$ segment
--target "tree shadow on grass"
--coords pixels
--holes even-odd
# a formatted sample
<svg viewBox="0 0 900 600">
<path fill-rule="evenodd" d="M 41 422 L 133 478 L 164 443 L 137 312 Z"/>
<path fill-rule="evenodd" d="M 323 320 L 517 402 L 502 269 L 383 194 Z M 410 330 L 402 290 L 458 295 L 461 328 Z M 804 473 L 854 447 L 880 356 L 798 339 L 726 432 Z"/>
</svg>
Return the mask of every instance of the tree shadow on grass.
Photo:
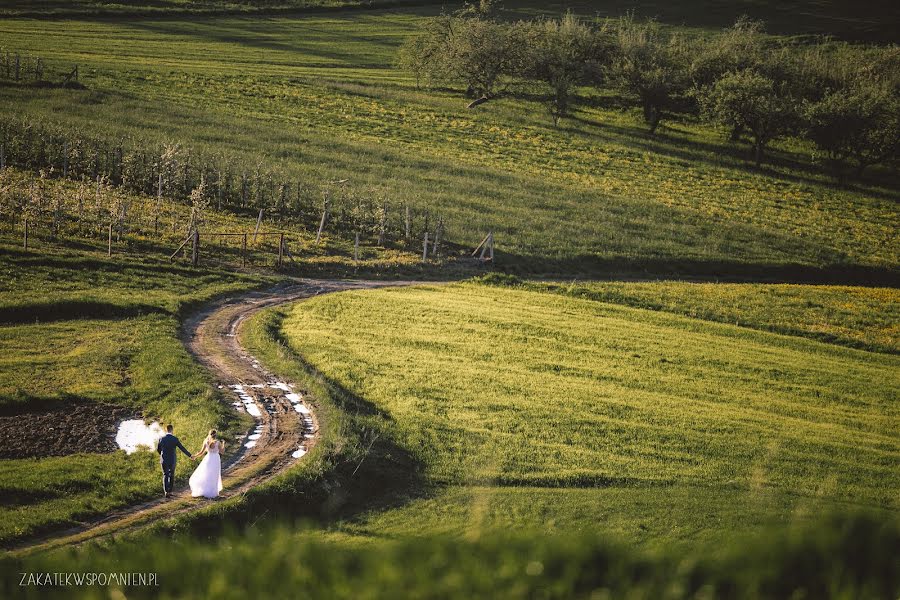
<svg viewBox="0 0 900 600">
<path fill-rule="evenodd" d="M 0 307 L 0 325 L 46 323 L 82 319 L 110 320 L 143 316 L 151 314 L 171 315 L 171 313 L 159 306 L 138 303 L 134 304 L 122 305 L 94 300 L 56 300 L 54 301 L 39 301 L 17 305 Z"/>
<path fill-rule="evenodd" d="M 699 164 L 742 171 L 750 175 L 761 175 L 797 184 L 829 187 L 839 187 L 819 165 L 801 159 L 796 153 L 783 150 L 776 147 L 767 149 L 763 164 L 757 168 L 752 158 L 752 149 L 745 140 L 733 143 L 724 142 L 718 143 L 689 139 L 686 131 L 675 128 L 682 123 L 677 119 L 663 122 L 657 132 L 653 134 L 637 125 L 629 127 L 607 123 L 573 113 L 565 118 L 598 130 L 607 136 L 614 135 L 618 143 L 622 143 L 634 151 L 653 153 L 689 164 Z M 864 181 L 848 181 L 838 188 L 843 191 L 859 193 L 885 200 L 896 201 L 900 198 L 894 190 L 897 179 L 886 170 L 873 170 Z M 576 135 L 591 135 L 581 129 L 561 125 L 560 130 Z"/>
<path fill-rule="evenodd" d="M 814 284 L 819 285 L 851 285 L 900 288 L 900 269 L 852 264 L 830 264 L 818 266 L 793 263 L 752 263 L 724 260 L 700 260 L 696 259 L 605 257 L 584 254 L 567 258 L 558 258 L 510 254 L 498 251 L 495 259 L 500 271 L 525 276 L 560 277 L 578 276 L 603 280 L 624 279 L 680 279 L 729 282 Z"/>
</svg>

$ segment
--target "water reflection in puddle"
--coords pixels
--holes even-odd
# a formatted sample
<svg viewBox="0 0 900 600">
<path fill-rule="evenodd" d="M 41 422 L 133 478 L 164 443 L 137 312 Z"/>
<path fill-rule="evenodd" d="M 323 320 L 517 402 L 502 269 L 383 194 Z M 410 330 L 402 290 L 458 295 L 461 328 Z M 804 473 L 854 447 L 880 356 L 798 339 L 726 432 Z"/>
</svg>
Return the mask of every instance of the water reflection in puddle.
<svg viewBox="0 0 900 600">
<path fill-rule="evenodd" d="M 272 399 L 265 395 L 259 401 L 255 400 L 251 391 L 264 389 L 279 390 L 284 398 L 288 400 L 300 417 L 303 427 L 303 438 L 309 440 L 314 438 L 314 424 L 311 411 L 303 403 L 303 395 L 294 391 L 294 385 L 281 381 L 269 381 L 263 384 L 235 384 L 229 386 L 237 395 L 241 399 L 231 404 L 237 408 L 242 408 L 250 415 L 258 418 L 262 416 L 257 402 L 264 402 L 273 406 Z M 243 445 L 246 449 L 254 448 L 259 442 L 264 426 L 260 424 L 246 439 Z M 290 455 L 294 458 L 300 458 L 308 452 L 304 442 Z"/>
<path fill-rule="evenodd" d="M 115 439 L 116 443 L 120 449 L 124 449 L 126 453 L 131 454 L 142 448 L 147 449 L 155 449 L 158 439 L 164 435 L 163 429 L 158 422 L 153 422 L 148 425 L 141 419 L 124 420 L 119 426 Z"/>
</svg>

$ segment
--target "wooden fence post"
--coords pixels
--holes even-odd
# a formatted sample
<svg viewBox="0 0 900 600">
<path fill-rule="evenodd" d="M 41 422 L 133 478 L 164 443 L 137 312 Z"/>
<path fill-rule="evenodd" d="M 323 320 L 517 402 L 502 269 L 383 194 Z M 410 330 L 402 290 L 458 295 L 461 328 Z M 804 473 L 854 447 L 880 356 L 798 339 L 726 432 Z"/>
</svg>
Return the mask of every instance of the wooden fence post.
<svg viewBox="0 0 900 600">
<path fill-rule="evenodd" d="M 359 252 L 359 232 L 357 231 L 355 235 L 354 252 L 353 258 L 354 262 L 358 262 L 359 258 L 358 254 Z"/>
<path fill-rule="evenodd" d="M 246 267 L 247 247 L 247 234 L 244 232 L 242 242 L 242 254 L 241 252 L 242 267 Z"/>
<path fill-rule="evenodd" d="M 68 160 L 69 150 L 68 143 L 67 139 L 64 143 L 64 147 L 63 152 L 64 153 L 63 160 L 63 179 L 67 178 L 68 174 Z"/>
<path fill-rule="evenodd" d="M 112 237 L 113 225 L 111 220 L 108 227 L 108 256 L 111 257 L 112 251 Z"/>
<path fill-rule="evenodd" d="M 28 251 L 28 221 L 27 216 L 24 220 L 24 249 Z"/>
<path fill-rule="evenodd" d="M 409 204 L 406 204 L 405 211 L 405 239 L 408 246 L 411 241 L 411 219 L 410 208 Z"/>
<path fill-rule="evenodd" d="M 261 223 L 263 216 L 263 209 L 261 208 L 259 212 L 258 219 L 254 230 L 253 237 L 253 243 L 256 243 L 257 236 Z"/>
<path fill-rule="evenodd" d="M 436 226 L 436 228 L 433 245 L 432 254 L 435 258 L 438 256 L 439 245 L 443 227 L 443 222 L 442 217 L 440 217 Z"/>
<path fill-rule="evenodd" d="M 191 265 L 195 267 L 198 265 L 199 259 L 200 240 L 199 229 L 195 228 L 193 232 L 192 252 L 191 257 Z"/>
<path fill-rule="evenodd" d="M 217 173 L 217 182 L 216 180 L 217 188 L 217 210 L 221 211 L 223 195 L 223 187 L 222 172 L 220 168 Z"/>
<path fill-rule="evenodd" d="M 326 222 L 328 211 L 329 205 L 327 196 L 325 196 L 323 211 L 318 230 L 315 242 L 317 246 L 320 242 L 320 241 Z"/>
<path fill-rule="evenodd" d="M 387 213 L 388 207 L 386 201 L 383 205 L 381 219 L 380 224 L 380 228 L 378 242 L 378 246 L 383 247 L 385 242 L 386 230 Z"/>
<path fill-rule="evenodd" d="M 280 268 L 283 262 L 284 246 L 284 233 L 282 232 L 279 237 L 278 260 L 278 267 Z"/>
<path fill-rule="evenodd" d="M 154 215 L 154 234 L 157 235 L 158 233 L 159 217 L 161 209 L 162 199 L 163 177 L 162 171 L 158 175 L 157 194 L 156 207 Z"/>
<path fill-rule="evenodd" d="M 423 251 L 422 260 L 424 262 L 427 260 L 429 240 L 429 235 L 427 231 L 426 231 L 424 235 Z"/>
</svg>

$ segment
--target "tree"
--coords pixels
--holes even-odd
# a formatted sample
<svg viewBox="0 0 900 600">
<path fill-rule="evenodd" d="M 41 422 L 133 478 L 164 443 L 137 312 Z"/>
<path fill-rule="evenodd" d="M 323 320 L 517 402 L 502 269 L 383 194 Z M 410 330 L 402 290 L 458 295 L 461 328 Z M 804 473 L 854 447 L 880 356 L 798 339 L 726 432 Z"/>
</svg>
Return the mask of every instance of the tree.
<svg viewBox="0 0 900 600">
<path fill-rule="evenodd" d="M 438 81 L 448 80 L 450 76 L 447 60 L 449 55 L 449 44 L 452 31 L 452 17 L 445 14 L 427 21 L 422 32 L 418 35 L 412 37 L 401 46 L 398 58 L 399 67 L 412 73 L 416 81 L 416 87 L 420 88 L 424 82 L 432 83 Z"/>
<path fill-rule="evenodd" d="M 807 137 L 816 145 L 816 158 L 826 166 L 839 181 L 844 181 L 848 164 L 855 164 L 855 176 L 860 177 L 868 166 L 896 159 L 900 153 L 900 98 L 885 87 L 871 81 L 864 80 L 846 88 L 829 93 L 821 101 L 805 104 L 804 111 Z"/>
<path fill-rule="evenodd" d="M 418 81 L 425 79 L 434 82 L 444 82 L 465 85 L 467 95 L 471 97 L 481 97 L 486 100 L 494 97 L 506 89 L 510 83 L 523 73 L 528 55 L 528 34 L 529 26 L 525 23 L 510 24 L 496 21 L 464 11 L 459 15 L 443 15 L 429 22 L 424 32 L 406 44 L 401 51 L 401 64 L 415 75 Z"/>
<path fill-rule="evenodd" d="M 727 74 L 716 82 L 701 98 L 702 111 L 708 119 L 728 129 L 742 128 L 751 133 L 753 141 L 754 157 L 757 167 L 761 164 L 766 146 L 773 140 L 787 133 L 796 123 L 796 102 L 769 78 L 751 69 L 741 71 Z"/>
<path fill-rule="evenodd" d="M 524 23 L 509 24 L 496 22 L 480 18 L 467 18 L 458 21 L 452 32 L 449 43 L 448 69 L 455 79 L 466 85 L 468 95 L 476 97 L 480 96 L 490 99 L 506 89 L 513 79 L 523 73 L 527 52 L 527 28 Z"/>
<path fill-rule="evenodd" d="M 199 185 L 191 191 L 190 195 L 191 213 L 191 221 L 188 227 L 188 234 L 193 229 L 200 229 L 205 223 L 205 219 L 207 211 L 210 205 L 210 199 L 207 194 L 205 181 L 202 175 Z"/>
<path fill-rule="evenodd" d="M 561 20 L 543 20 L 536 24 L 530 37 L 530 52 L 525 69 L 526 76 L 539 82 L 549 89 L 546 104 L 556 126 L 560 118 L 568 114 L 575 87 L 587 81 L 590 75 L 597 70 L 597 64 L 608 60 L 613 46 L 604 26 L 598 31 L 581 22 L 571 13 L 567 13 Z"/>
<path fill-rule="evenodd" d="M 752 68 L 758 68 L 765 60 L 767 45 L 765 40 L 763 22 L 751 19 L 745 15 L 738 18 L 732 26 L 725 29 L 717 35 L 696 40 L 693 46 L 693 57 L 689 66 L 689 72 L 692 84 L 699 89 L 707 88 L 727 73 Z"/>
<path fill-rule="evenodd" d="M 689 67 L 689 75 L 693 88 L 691 96 L 695 99 L 699 99 L 725 74 L 751 68 L 759 68 L 766 60 L 766 51 L 768 46 L 763 35 L 764 27 L 762 22 L 753 20 L 746 16 L 740 16 L 733 25 L 715 36 L 693 40 L 690 47 L 692 58 Z M 743 132 L 743 126 L 735 126 L 729 133 L 729 141 L 737 141 Z"/>
<path fill-rule="evenodd" d="M 649 125 L 651 133 L 655 132 L 666 110 L 674 107 L 679 96 L 687 90 L 687 68 L 682 43 L 678 38 L 665 35 L 657 21 L 638 22 L 630 15 L 621 19 L 616 31 L 616 56 L 607 70 L 610 82 L 624 93 L 637 98 L 641 105 L 645 122 Z"/>
</svg>

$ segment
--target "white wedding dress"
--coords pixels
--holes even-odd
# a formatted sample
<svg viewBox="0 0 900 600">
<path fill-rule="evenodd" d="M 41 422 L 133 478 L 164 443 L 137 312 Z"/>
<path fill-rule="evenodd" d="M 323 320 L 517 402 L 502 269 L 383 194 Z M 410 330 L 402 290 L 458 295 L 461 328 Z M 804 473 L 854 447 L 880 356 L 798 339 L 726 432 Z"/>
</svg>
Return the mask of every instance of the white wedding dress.
<svg viewBox="0 0 900 600">
<path fill-rule="evenodd" d="M 206 454 L 190 478 L 189 483 L 193 497 L 200 497 L 213 498 L 217 497 L 223 488 L 221 476 L 221 460 L 219 452 L 219 445 L 218 441 L 212 441 L 208 443 Z"/>
</svg>

